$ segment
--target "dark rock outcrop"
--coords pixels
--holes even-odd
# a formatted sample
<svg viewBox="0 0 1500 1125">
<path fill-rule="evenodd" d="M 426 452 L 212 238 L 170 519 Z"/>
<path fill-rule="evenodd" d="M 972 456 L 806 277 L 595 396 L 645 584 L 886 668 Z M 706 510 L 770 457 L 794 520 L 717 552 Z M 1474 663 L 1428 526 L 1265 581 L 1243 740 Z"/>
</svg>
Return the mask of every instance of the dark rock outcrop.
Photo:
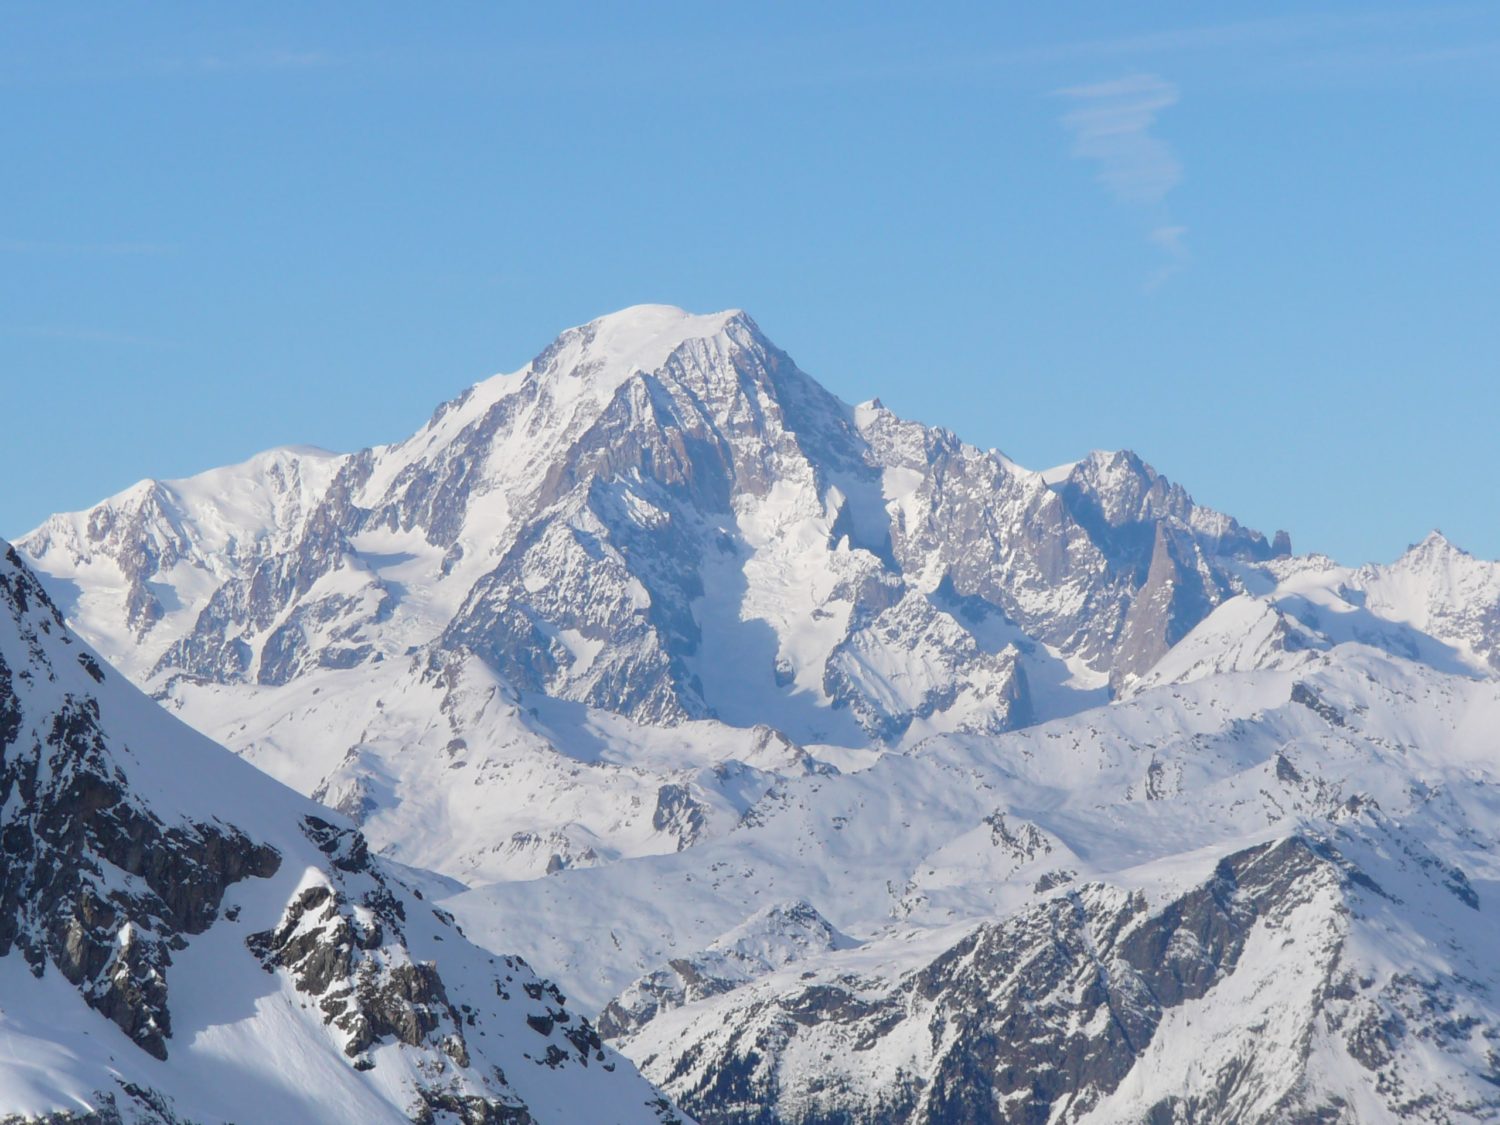
<svg viewBox="0 0 1500 1125">
<path fill-rule="evenodd" d="M 25 669 L 13 669 L 0 657 L 0 817 L 0 957 L 18 949 L 38 976 L 50 963 L 94 1006 L 151 1055 L 166 1058 L 171 1018 L 165 972 L 183 936 L 201 933 L 216 919 L 226 888 L 242 879 L 274 875 L 281 861 L 277 852 L 219 823 L 166 823 L 133 794 L 101 731 L 99 705 L 90 697 L 63 693 L 46 715 L 24 714 L 17 683 L 48 674 L 40 633 L 64 637 L 60 614 L 11 552 L 0 575 L 0 612 L 33 653 L 34 661 Z M 92 656 L 79 652 L 84 670 L 97 682 L 104 674 Z"/>
</svg>

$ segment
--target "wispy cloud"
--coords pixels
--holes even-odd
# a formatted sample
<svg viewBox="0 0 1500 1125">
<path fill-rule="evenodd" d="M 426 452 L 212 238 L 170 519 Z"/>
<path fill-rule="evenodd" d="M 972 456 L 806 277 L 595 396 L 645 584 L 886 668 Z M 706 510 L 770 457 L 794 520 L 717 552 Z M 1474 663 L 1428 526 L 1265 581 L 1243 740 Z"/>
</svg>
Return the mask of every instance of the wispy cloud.
<svg viewBox="0 0 1500 1125">
<path fill-rule="evenodd" d="M 1148 288 L 1155 289 L 1187 263 L 1186 228 L 1169 220 L 1166 207 L 1167 195 L 1182 181 L 1182 165 L 1172 148 L 1153 131 L 1158 115 L 1178 102 L 1178 87 L 1154 74 L 1136 74 L 1114 80 L 1062 89 L 1054 92 L 1073 106 L 1062 116 L 1062 123 L 1073 137 L 1072 156 L 1094 164 L 1099 182 L 1121 203 L 1150 211 L 1152 218 L 1148 238 L 1162 253 L 1166 262 L 1148 278 Z"/>
<path fill-rule="evenodd" d="M 1162 253 L 1163 261 L 1147 278 L 1146 289 L 1153 292 L 1187 265 L 1190 257 L 1185 241 L 1186 227 L 1179 225 L 1165 225 L 1154 228 L 1149 234 L 1149 239 Z"/>
<path fill-rule="evenodd" d="M 1056 92 L 1076 105 L 1061 120 L 1073 136 L 1073 155 L 1096 163 L 1100 182 L 1121 201 L 1134 204 L 1160 204 L 1169 191 L 1181 181 L 1182 167 L 1169 146 L 1151 131 L 1159 112 L 1178 102 L 1178 88 L 1156 76 L 1141 74 L 1102 83 L 1067 88 Z"/>
</svg>

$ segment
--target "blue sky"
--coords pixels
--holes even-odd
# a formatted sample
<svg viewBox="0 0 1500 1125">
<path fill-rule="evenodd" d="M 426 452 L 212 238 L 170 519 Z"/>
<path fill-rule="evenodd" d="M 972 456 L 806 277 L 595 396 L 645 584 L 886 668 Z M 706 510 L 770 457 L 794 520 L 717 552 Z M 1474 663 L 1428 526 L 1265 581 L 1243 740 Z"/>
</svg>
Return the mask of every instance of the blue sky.
<svg viewBox="0 0 1500 1125">
<path fill-rule="evenodd" d="M 403 437 L 468 382 L 520 366 L 563 328 L 631 303 L 665 301 L 700 311 L 743 306 L 807 370 L 850 402 L 871 398 L 1040 468 L 1101 448 L 1132 447 L 1204 502 L 1348 562 L 1391 558 L 1435 526 L 1478 555 L 1500 556 L 1495 431 L 1500 412 L 1500 5 L 1361 4 L 666 5 L 10 5 L 0 40 L 0 403 L 0 535 L 17 536 L 53 510 L 82 507 L 145 476 L 180 476 L 287 442 L 346 449 Z"/>
</svg>

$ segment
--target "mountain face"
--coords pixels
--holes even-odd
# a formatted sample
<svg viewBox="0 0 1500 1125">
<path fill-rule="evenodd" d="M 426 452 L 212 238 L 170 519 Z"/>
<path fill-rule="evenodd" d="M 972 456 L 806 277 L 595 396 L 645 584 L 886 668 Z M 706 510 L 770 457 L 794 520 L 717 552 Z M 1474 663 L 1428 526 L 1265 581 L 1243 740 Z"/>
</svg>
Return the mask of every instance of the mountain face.
<svg viewBox="0 0 1500 1125">
<path fill-rule="evenodd" d="M 1500 1116 L 1500 850 L 1500 568 L 1432 535 L 1390 566 L 1340 567 L 1204 508 L 1130 452 L 1100 454 L 1039 474 L 869 403 L 851 408 L 824 392 L 740 312 L 703 317 L 649 305 L 568 331 L 521 371 L 475 385 L 406 441 L 345 456 L 290 448 L 180 482 L 146 482 L 86 512 L 54 517 L 19 544 L 88 643 L 183 720 L 323 805 L 263 823 L 236 806 L 172 819 L 173 866 L 126 889 L 153 934 L 180 934 L 186 950 L 137 937 L 124 985 L 89 984 L 84 1004 L 175 1064 L 189 1019 L 175 998 L 153 1007 L 152 966 L 169 982 L 249 887 L 278 886 L 233 954 L 317 1002 L 318 1034 L 388 1074 L 377 1041 L 443 1054 L 447 1023 L 414 1023 L 341 989 L 308 933 L 345 933 L 355 967 L 371 924 L 395 935 L 382 885 L 423 919 L 435 898 L 482 948 L 519 951 L 559 983 L 572 1007 L 538 983 L 520 1040 L 589 1026 L 703 1125 L 956 1125 L 960 1122 L 1488 1121 Z M 67 928 L 27 921 L 21 957 L 105 957 Z M 396 994 L 430 1010 L 435 986 L 396 954 L 375 960 Z M 538 1121 L 536 1042 L 503 1072 Z M 123 811 L 102 822 L 94 850 L 125 855 L 140 828 Z M 446 957 L 469 946 L 444 928 L 441 956 L 405 935 L 457 996 Z M 325 871 L 327 892 L 288 883 L 288 864 Z"/>
<path fill-rule="evenodd" d="M 927 963 L 882 980 L 847 971 L 833 958 L 813 971 L 778 977 L 648 1024 L 632 1043 L 632 1054 L 703 1121 L 827 1123 L 1078 1121 L 1369 1121 L 1394 1113 L 1424 1120 L 1481 1119 L 1500 1111 L 1500 1025 L 1488 1000 L 1488 984 L 1462 974 L 1490 969 L 1474 959 L 1435 979 L 1392 974 L 1360 947 L 1366 937 L 1448 944 L 1472 922 L 1478 899 L 1461 873 L 1434 862 L 1393 893 L 1346 856 L 1400 836 L 1349 811 L 1353 824 L 1324 837 L 1293 835 L 1226 856 L 1200 885 L 1157 906 L 1140 893 L 1096 883 L 1047 897 L 999 922 L 985 923 Z M 1442 920 L 1427 930 L 1410 922 L 1414 907 Z M 1362 1073 L 1363 1083 L 1346 1087 L 1347 1075 Z"/>
<path fill-rule="evenodd" d="M 287 782 L 359 818 L 380 848 L 465 879 L 510 877 L 676 848 L 732 824 L 776 778 L 849 763 L 848 751 L 906 744 L 945 729 L 995 733 L 1095 702 L 1145 671 L 1213 608 L 1242 588 L 1239 565 L 1273 555 L 1264 537 L 1205 509 L 1130 453 L 1096 454 L 1050 477 L 869 404 L 851 409 L 817 386 L 741 312 L 702 316 L 646 305 L 568 331 L 519 373 L 487 380 L 441 408 L 412 439 L 344 457 L 291 448 L 181 482 L 145 482 L 87 512 L 52 518 L 20 544 L 91 643 L 189 721 Z M 434 787 L 520 796 L 521 810 L 552 803 L 580 756 L 596 768 L 571 807 L 520 821 L 507 841 L 432 800 Z M 642 753 L 634 728 L 697 724 L 686 756 Z M 457 776 L 416 778 L 408 748 L 414 738 Z M 453 818 L 432 848 L 415 839 L 435 815 Z M 608 728 L 609 753 L 578 753 L 600 739 L 578 725 Z"/>
<path fill-rule="evenodd" d="M 773 980 L 653 1024 L 632 1045 L 645 1066 L 708 1122 L 1339 1121 L 1378 1119 L 1339 1083 L 1350 1070 L 1367 1070 L 1374 1085 L 1388 1085 L 1394 1107 L 1421 1107 L 1432 1116 L 1479 1116 L 1500 1111 L 1500 1095 L 1486 1085 L 1500 1079 L 1500 1023 L 1483 1017 L 1486 988 L 1474 980 L 1380 980 L 1354 936 L 1378 923 L 1411 938 L 1452 938 L 1476 904 L 1470 883 L 1439 865 L 1400 886 L 1446 922 L 1431 936 L 1406 922 L 1410 903 L 1372 880 L 1340 849 L 1384 844 L 1389 833 L 1354 816 L 1330 838 L 1295 835 L 1225 856 L 1203 883 L 1155 907 L 1142 894 L 1097 883 L 1050 897 L 976 930 L 922 966 L 890 980 L 869 980 L 836 964 Z M 1219 1039 L 1200 1062 L 1189 1061 L 1206 1047 L 1204 1027 Z M 1253 1043 L 1253 1022 L 1263 1028 L 1263 1044 Z M 1230 1000 L 1243 1007 L 1226 1020 Z M 1447 1082 L 1431 1089 L 1434 1070 Z"/>
<path fill-rule="evenodd" d="M 634 982 L 605 1008 L 598 1021 L 600 1034 L 607 1039 L 620 1038 L 650 1022 L 665 1011 L 728 992 L 789 963 L 858 944 L 832 926 L 811 904 L 804 900 L 767 906 L 693 958 L 671 960 L 668 965 Z"/>
<path fill-rule="evenodd" d="M 108 1122 L 540 1122 L 677 1120 L 665 1102 L 568 1007 L 560 992 L 515 957 L 492 956 L 469 944 L 450 917 L 370 853 L 359 832 L 190 731 L 142 696 L 71 634 L 55 606 L 8 544 L 0 561 L 0 1027 L 0 1111 L 5 1121 Z"/>
</svg>

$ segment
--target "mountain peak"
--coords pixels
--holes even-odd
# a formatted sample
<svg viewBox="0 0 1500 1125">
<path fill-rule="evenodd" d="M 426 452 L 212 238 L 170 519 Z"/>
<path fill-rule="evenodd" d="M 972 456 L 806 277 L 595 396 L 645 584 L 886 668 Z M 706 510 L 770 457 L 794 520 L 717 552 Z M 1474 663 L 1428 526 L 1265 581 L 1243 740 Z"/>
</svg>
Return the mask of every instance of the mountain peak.
<svg viewBox="0 0 1500 1125">
<path fill-rule="evenodd" d="M 716 331 L 731 320 L 745 317 L 744 310 L 733 308 L 711 313 L 694 313 L 674 305 L 655 303 L 644 303 L 626 307 L 600 316 L 589 322 L 587 326 L 601 330 L 656 333 L 684 330 L 678 333 L 684 339 Z"/>
<path fill-rule="evenodd" d="M 639 373 L 655 374 L 688 342 L 721 339 L 727 351 L 732 332 L 743 346 L 759 331 L 743 310 L 733 309 L 698 315 L 673 305 L 640 303 L 564 330 L 523 368 L 480 380 L 458 397 L 441 405 L 418 437 L 423 450 L 458 433 L 482 417 L 499 402 L 522 388 L 545 388 L 548 401 L 562 404 L 569 413 L 581 407 L 604 405 L 620 386 Z"/>
<path fill-rule="evenodd" d="M 1395 565 L 1409 567 L 1425 564 L 1433 564 L 1471 557 L 1467 551 L 1452 542 L 1439 530 L 1433 529 L 1420 541 L 1411 545 L 1397 561 Z"/>
<path fill-rule="evenodd" d="M 711 339 L 721 335 L 733 324 L 749 325 L 748 319 L 742 310 L 733 309 L 709 314 L 695 314 L 671 305 L 645 304 L 625 308 L 564 332 L 533 364 L 535 369 L 589 371 L 601 369 L 627 373 L 634 370 L 655 371 L 679 348 L 691 340 Z"/>
<path fill-rule="evenodd" d="M 1448 551 L 1453 550 L 1462 551 L 1438 529 L 1433 529 L 1417 544 L 1410 548 L 1411 551 L 1435 550 Z"/>
</svg>

